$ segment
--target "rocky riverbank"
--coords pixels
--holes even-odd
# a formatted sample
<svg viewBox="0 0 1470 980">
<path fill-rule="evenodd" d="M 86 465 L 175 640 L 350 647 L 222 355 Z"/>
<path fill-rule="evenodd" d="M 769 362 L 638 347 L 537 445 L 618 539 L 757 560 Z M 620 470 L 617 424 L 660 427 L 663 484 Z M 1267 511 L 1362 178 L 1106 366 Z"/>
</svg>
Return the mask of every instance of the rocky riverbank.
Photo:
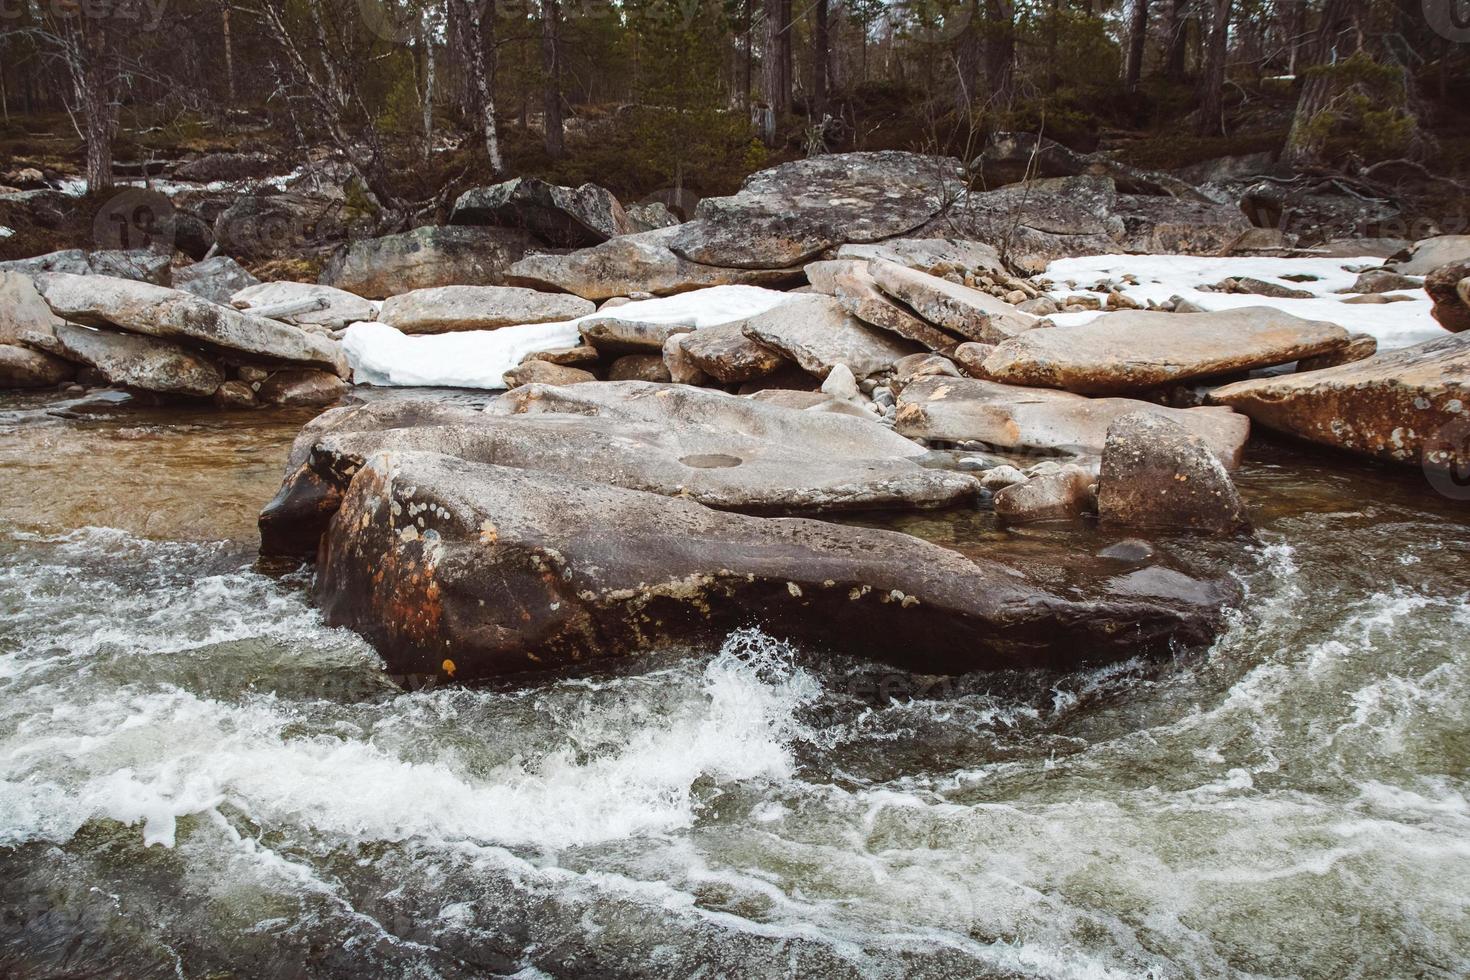
<svg viewBox="0 0 1470 980">
<path fill-rule="evenodd" d="M 1286 247 L 1255 235 L 1246 216 L 1182 180 L 1047 154 L 1052 173 L 993 191 L 970 187 L 956 161 L 890 152 L 822 156 L 756 173 L 735 197 L 705 200 L 692 220 L 644 231 L 606 191 L 514 181 L 464 194 L 447 224 L 343 244 L 315 283 L 259 283 L 223 255 L 178 267 L 144 253 L 60 253 L 9 264 L 0 281 L 0 365 L 6 385 L 111 385 L 222 408 L 332 404 L 355 382 L 511 388 L 484 410 L 408 398 L 333 409 L 310 422 L 296 441 L 281 490 L 260 516 L 264 553 L 318 559 L 316 594 L 328 619 L 368 635 L 395 673 L 418 682 L 479 679 L 718 638 L 744 624 L 931 672 L 1088 664 L 1199 645 L 1213 636 L 1240 592 L 1218 569 L 1156 559 L 1148 541 L 1129 544 L 1126 568 L 1109 556 L 1075 556 L 1090 571 L 1059 590 L 1045 568 L 956 552 L 892 532 L 833 522 L 835 515 L 989 508 L 1013 534 L 1032 526 L 1084 521 L 1138 537 L 1186 534 L 1249 541 L 1253 506 L 1230 476 L 1248 453 L 1251 425 L 1368 458 L 1424 468 L 1431 486 L 1452 486 L 1470 464 L 1470 332 L 1378 351 L 1402 332 L 1345 329 L 1335 311 L 1414 304 L 1414 331 L 1461 328 L 1470 238 L 1432 238 L 1383 263 L 1400 244 L 1358 239 L 1324 245 L 1310 261 L 1333 266 L 1315 275 L 1256 264 L 1165 298 L 1147 295 L 1148 255 L 1130 272 L 1079 283 L 1036 274 L 1059 258 L 1154 250 L 1256 256 Z M 984 162 L 998 178 L 1014 149 L 997 143 Z"/>
</svg>

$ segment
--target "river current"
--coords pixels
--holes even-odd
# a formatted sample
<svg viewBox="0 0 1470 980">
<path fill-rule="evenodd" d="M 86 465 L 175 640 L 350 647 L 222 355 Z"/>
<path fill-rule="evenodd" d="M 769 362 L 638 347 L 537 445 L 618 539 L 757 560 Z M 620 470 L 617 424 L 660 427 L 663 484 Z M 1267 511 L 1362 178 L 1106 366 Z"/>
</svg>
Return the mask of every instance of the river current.
<svg viewBox="0 0 1470 980">
<path fill-rule="evenodd" d="M 1279 445 L 1256 445 L 1239 477 L 1260 538 L 1230 555 L 1248 598 L 1212 648 L 1081 672 L 917 676 L 742 630 L 712 649 L 663 651 L 584 675 L 478 689 L 398 690 L 363 640 L 323 624 L 305 594 L 310 571 L 259 563 L 253 515 L 274 490 L 289 442 L 310 413 L 182 414 L 121 404 L 68 403 L 55 396 L 5 397 L 0 416 L 0 973 L 7 976 L 534 977 L 1455 977 L 1470 974 L 1470 510 L 1433 492 L 1418 472 L 1384 469 Z M 894 525 L 969 548 L 1015 547 L 981 514 L 899 519 Z M 1084 530 L 1031 533 L 1092 551 L 1109 540 Z"/>
</svg>

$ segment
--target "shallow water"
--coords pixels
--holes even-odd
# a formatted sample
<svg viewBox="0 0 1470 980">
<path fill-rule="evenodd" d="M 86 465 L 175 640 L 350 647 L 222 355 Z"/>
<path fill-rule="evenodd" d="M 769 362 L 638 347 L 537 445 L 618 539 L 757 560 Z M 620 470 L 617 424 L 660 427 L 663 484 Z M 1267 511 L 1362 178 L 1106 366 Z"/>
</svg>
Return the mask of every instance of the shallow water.
<svg viewBox="0 0 1470 980">
<path fill-rule="evenodd" d="M 918 677 L 740 632 L 718 649 L 663 652 L 602 673 L 498 689 L 398 691 L 354 634 L 325 628 L 304 597 L 305 573 L 269 574 L 255 566 L 253 513 L 271 493 L 302 414 L 185 417 L 123 406 L 97 413 L 34 396 L 0 404 L 0 835 L 0 974 L 20 976 L 841 976 L 886 977 L 1460 976 L 1470 973 L 1470 668 L 1465 507 L 1432 495 L 1421 477 L 1265 446 L 1241 476 L 1262 542 L 1234 559 L 1250 598 L 1219 643 L 1159 665 L 1136 661 L 1084 673 Z M 1061 544 L 1093 550 L 1112 539 L 1089 530 L 1001 535 L 983 514 L 887 521 L 963 548 L 1016 554 Z"/>
</svg>

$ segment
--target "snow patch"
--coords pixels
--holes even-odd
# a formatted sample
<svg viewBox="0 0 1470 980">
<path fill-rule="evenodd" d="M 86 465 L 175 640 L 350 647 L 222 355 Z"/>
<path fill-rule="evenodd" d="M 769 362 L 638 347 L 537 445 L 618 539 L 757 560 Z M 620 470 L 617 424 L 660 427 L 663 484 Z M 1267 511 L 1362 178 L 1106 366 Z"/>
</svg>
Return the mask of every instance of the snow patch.
<svg viewBox="0 0 1470 980">
<path fill-rule="evenodd" d="M 506 387 L 502 375 L 532 353 L 580 344 L 578 325 L 588 319 L 614 319 L 665 324 L 692 323 L 697 329 L 746 319 L 802 296 L 747 285 L 724 285 L 658 298 L 633 302 L 568 321 L 510 326 L 493 330 L 467 331 L 430 335 L 406 335 L 386 324 L 365 321 L 349 326 L 342 341 L 357 383 L 381 386 L 422 386 L 497 389 Z"/>
<path fill-rule="evenodd" d="M 1084 291 L 1100 279 L 1112 279 L 1122 294 L 1145 305 L 1150 299 L 1160 304 L 1176 294 L 1209 311 L 1252 306 L 1270 306 L 1303 318 L 1335 322 L 1350 331 L 1371 334 L 1383 350 L 1400 348 L 1444 336 L 1446 331 L 1430 315 L 1432 304 L 1422 289 L 1392 294 L 1411 298 L 1402 302 L 1362 304 L 1344 303 L 1354 295 L 1336 292 L 1354 286 L 1358 270 L 1381 267 L 1383 260 L 1371 257 L 1341 258 L 1216 257 L 1173 255 L 1103 255 L 1054 260 L 1044 274 L 1058 286 L 1049 294 L 1058 299 Z M 1212 285 L 1228 277 L 1251 277 L 1315 294 L 1311 299 L 1282 299 L 1256 295 L 1200 291 L 1200 285 Z M 1056 314 L 1050 318 L 1059 326 L 1079 325 L 1097 318 L 1099 311 Z M 1292 275 L 1315 275 L 1317 280 L 1300 282 L 1283 278 Z M 1121 282 L 1126 273 L 1140 280 L 1136 286 Z M 1064 285 L 1075 281 L 1076 289 Z"/>
</svg>

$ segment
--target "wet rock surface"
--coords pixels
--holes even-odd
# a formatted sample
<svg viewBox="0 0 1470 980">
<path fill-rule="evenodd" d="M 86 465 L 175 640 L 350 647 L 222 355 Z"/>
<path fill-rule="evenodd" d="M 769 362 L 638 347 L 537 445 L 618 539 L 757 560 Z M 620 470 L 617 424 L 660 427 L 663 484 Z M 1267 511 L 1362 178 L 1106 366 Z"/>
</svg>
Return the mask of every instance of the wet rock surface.
<svg viewBox="0 0 1470 980">
<path fill-rule="evenodd" d="M 764 519 L 724 513 L 688 501 L 431 454 L 388 452 L 372 456 L 352 481 L 325 540 L 315 593 L 328 622 L 361 631 L 385 657 L 392 672 L 469 680 L 558 667 L 721 634 L 744 624 L 933 671 L 1104 661 L 1180 642 L 1202 642 L 1212 634 L 1230 587 L 1201 584 L 1198 600 L 1103 594 L 1078 600 L 1052 594 L 1004 565 L 970 558 L 908 536 L 799 519 Z"/>
</svg>

